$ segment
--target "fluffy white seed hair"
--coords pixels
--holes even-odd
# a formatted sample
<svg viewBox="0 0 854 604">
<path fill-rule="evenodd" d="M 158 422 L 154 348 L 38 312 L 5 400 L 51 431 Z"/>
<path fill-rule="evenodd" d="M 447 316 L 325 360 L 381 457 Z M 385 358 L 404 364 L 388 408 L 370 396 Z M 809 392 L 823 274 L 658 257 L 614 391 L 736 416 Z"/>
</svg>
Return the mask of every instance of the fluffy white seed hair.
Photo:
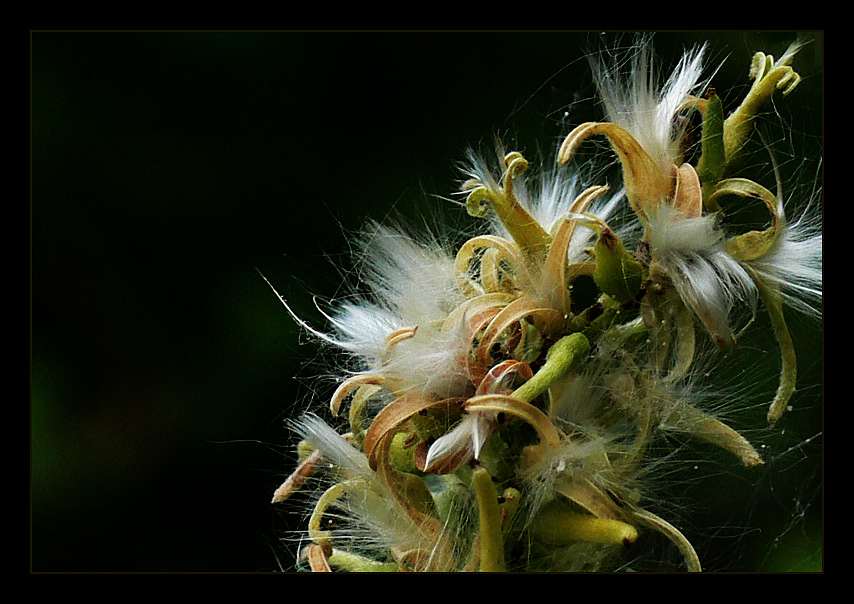
<svg viewBox="0 0 854 604">
<path fill-rule="evenodd" d="M 754 314 L 758 300 L 758 291 L 750 275 L 743 266 L 725 251 L 723 234 L 717 226 L 713 215 L 691 218 L 681 217 L 676 208 L 664 204 L 649 216 L 649 241 L 653 256 L 665 270 L 683 301 L 696 311 L 701 311 L 707 326 L 713 334 L 727 338 L 731 331 L 730 322 L 731 311 L 738 302 L 745 303 Z"/>
<path fill-rule="evenodd" d="M 759 279 L 776 286 L 782 294 L 784 303 L 798 312 L 813 318 L 820 318 L 822 297 L 822 268 L 823 242 L 821 216 L 815 213 L 803 213 L 796 222 L 784 224 L 774 246 L 768 253 L 757 259 L 745 263 Z"/>
<path fill-rule="evenodd" d="M 673 128 L 674 121 L 687 96 L 700 87 L 705 49 L 705 45 L 686 52 L 681 59 L 677 67 L 663 85 L 659 81 L 659 75 L 655 71 L 650 41 L 645 37 L 634 46 L 628 70 L 622 68 L 613 57 L 610 64 L 593 57 L 591 63 L 597 86 L 608 120 L 620 126 L 633 136 L 655 162 L 662 166 L 669 166 L 678 155 L 680 133 Z"/>
<path fill-rule="evenodd" d="M 360 361 L 361 369 L 375 371 L 398 379 L 409 387 L 445 391 L 462 371 L 459 365 L 461 341 L 453 328 L 446 328 L 444 321 L 453 309 L 465 301 L 457 284 L 453 257 L 433 238 L 415 239 L 399 226 L 385 226 L 373 225 L 362 239 L 359 281 L 370 290 L 366 298 L 346 302 L 330 317 L 338 345 Z M 395 330 L 417 327 L 414 336 L 388 349 L 386 339 Z"/>
<path fill-rule="evenodd" d="M 325 462 L 333 465 L 352 477 L 368 480 L 373 480 L 373 472 L 369 465 L 367 458 L 334 429 L 319 417 L 311 412 L 292 422 L 292 428 L 299 436 L 315 449 L 321 451 Z"/>
</svg>

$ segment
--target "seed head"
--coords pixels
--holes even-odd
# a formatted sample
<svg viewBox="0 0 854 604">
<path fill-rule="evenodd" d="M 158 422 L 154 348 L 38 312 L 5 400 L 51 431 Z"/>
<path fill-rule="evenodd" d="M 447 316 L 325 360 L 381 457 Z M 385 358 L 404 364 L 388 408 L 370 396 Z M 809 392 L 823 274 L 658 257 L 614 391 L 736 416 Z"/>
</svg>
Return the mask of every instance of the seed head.
<svg viewBox="0 0 854 604">
<path fill-rule="evenodd" d="M 799 80 L 789 65 L 794 49 L 778 62 L 759 52 L 751 72 L 754 83 L 744 102 L 727 120 L 715 91 L 701 97 L 704 48 L 690 50 L 661 86 L 648 44 L 641 44 L 627 74 L 610 65 L 594 64 L 606 121 L 578 124 L 559 147 L 557 166 L 538 171 L 520 152 L 499 149 L 496 162 L 470 152 L 461 193 L 468 213 L 484 226 L 455 250 L 439 244 L 434 236 L 397 227 L 371 225 L 359 254 L 365 298 L 345 301 L 329 314 L 330 334 L 305 326 L 324 343 L 350 356 L 356 370 L 342 377 L 329 405 L 328 422 L 311 413 L 295 423 L 305 455 L 273 501 L 285 500 L 297 486 L 323 484 L 311 510 L 308 528 L 310 567 L 320 570 L 420 570 L 424 571 L 591 570 L 619 566 L 626 546 L 653 534 L 671 541 L 690 571 L 702 569 L 695 547 L 663 516 L 641 486 L 660 466 L 652 447 L 660 435 L 678 433 L 715 445 L 747 468 L 764 463 L 747 437 L 696 405 L 685 386 L 698 378 L 697 355 L 705 341 L 730 350 L 763 304 L 768 311 L 783 357 L 780 385 L 770 408 L 769 421 L 778 421 L 794 390 L 796 376 L 793 344 L 784 320 L 783 305 L 817 316 L 821 297 L 821 224 L 809 216 L 787 222 L 782 196 L 737 174 L 753 116 L 777 89 L 789 93 Z M 592 136 L 605 136 L 622 167 L 623 189 L 613 194 L 603 183 L 585 182 L 576 158 L 579 147 Z M 764 202 L 770 218 L 766 229 L 730 233 L 719 203 L 725 196 Z M 700 157 L 687 157 L 683 115 L 698 111 L 704 124 Z M 631 226 L 609 224 L 622 203 L 630 207 Z M 594 294 L 577 293 L 583 279 Z"/>
</svg>

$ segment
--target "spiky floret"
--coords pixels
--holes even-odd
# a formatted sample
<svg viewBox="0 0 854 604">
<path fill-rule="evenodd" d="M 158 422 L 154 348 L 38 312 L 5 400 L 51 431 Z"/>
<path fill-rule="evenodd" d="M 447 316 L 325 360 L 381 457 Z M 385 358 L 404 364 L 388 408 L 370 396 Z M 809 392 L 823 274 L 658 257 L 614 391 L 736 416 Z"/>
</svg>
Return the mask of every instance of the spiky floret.
<svg viewBox="0 0 854 604">
<path fill-rule="evenodd" d="M 329 480 L 315 503 L 309 524 L 309 560 L 314 570 L 589 570 L 602 568 L 644 532 L 659 533 L 678 549 L 688 570 L 701 570 L 695 548 L 673 524 L 653 513 L 639 483 L 658 467 L 649 450 L 661 434 L 679 432 L 718 446 L 748 468 L 763 463 L 757 451 L 743 435 L 693 403 L 687 393 L 699 374 L 696 357 L 705 331 L 721 349 L 736 345 L 738 309 L 755 314 L 760 299 L 768 309 L 783 355 L 782 379 L 768 417 L 776 422 L 794 389 L 794 350 L 783 319 L 782 302 L 815 312 L 821 291 L 821 226 L 805 218 L 787 223 L 781 198 L 759 184 L 735 176 L 723 144 L 704 146 L 700 169 L 681 160 L 682 134 L 677 125 L 682 109 L 703 112 L 707 131 L 719 130 L 720 140 L 744 137 L 745 120 L 732 133 L 714 100 L 693 97 L 702 77 L 702 48 L 687 53 L 669 79 L 659 86 L 648 46 L 642 45 L 631 63 L 630 77 L 613 67 L 594 67 L 609 122 L 582 124 L 567 136 L 559 152 L 559 164 L 571 163 L 580 144 L 591 135 L 606 135 L 623 167 L 625 189 L 616 194 L 562 167 L 533 174 L 523 155 L 499 149 L 497 162 L 470 152 L 462 190 L 469 215 L 488 218 L 484 228 L 451 253 L 432 236 L 412 236 L 399 227 L 372 226 L 359 251 L 362 298 L 349 299 L 328 316 L 333 333 L 311 332 L 353 357 L 355 369 L 340 382 L 329 405 L 332 417 L 348 416 L 341 431 L 311 414 L 295 424 L 304 444 L 301 465 L 275 495 L 280 502 L 315 472 Z M 772 218 L 764 232 L 728 233 L 721 225 L 718 201 L 725 195 L 763 200 Z M 786 81 L 783 65 L 762 57 L 744 114 L 751 115 L 758 103 Z M 625 200 L 635 215 L 628 229 L 614 226 L 617 209 Z M 585 278 L 598 289 L 592 299 L 577 299 L 575 284 Z M 337 529 L 326 527 L 329 517 L 338 519 Z"/>
</svg>

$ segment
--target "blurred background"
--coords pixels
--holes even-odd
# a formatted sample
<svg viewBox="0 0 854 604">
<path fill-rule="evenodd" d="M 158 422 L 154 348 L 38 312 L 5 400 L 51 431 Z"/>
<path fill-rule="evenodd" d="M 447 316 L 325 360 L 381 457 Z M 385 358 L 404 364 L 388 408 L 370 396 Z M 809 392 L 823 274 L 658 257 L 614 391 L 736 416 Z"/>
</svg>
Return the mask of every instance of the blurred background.
<svg viewBox="0 0 854 604">
<path fill-rule="evenodd" d="M 456 165 L 470 145 L 489 147 L 497 133 L 528 155 L 549 155 L 561 137 L 580 121 L 601 118 L 584 53 L 628 34 L 552 33 L 50 32 L 31 32 L 31 571 L 39 572 L 272 572 L 292 569 L 297 543 L 279 541 L 305 521 L 297 506 L 271 507 L 272 492 L 294 466 L 293 439 L 284 422 L 312 405 L 324 406 L 331 384 L 312 378 L 327 369 L 261 275 L 313 326 L 325 327 L 312 296 L 327 300 L 342 294 L 342 273 L 350 267 L 351 234 L 367 220 L 442 214 L 454 223 L 471 220 L 446 200 L 459 186 Z M 746 343 L 757 377 L 744 378 L 755 392 L 739 421 L 767 448 L 769 464 L 752 474 L 698 447 L 689 454 L 697 463 L 667 478 L 682 504 L 686 531 L 698 542 L 701 556 L 711 570 L 817 570 L 822 568 L 822 437 L 823 349 L 821 324 L 793 320 L 803 374 L 793 410 L 775 432 L 764 427 L 764 411 L 775 386 L 778 353 L 761 315 L 757 338 Z M 788 173 L 804 197 L 815 197 L 823 130 L 823 36 L 812 32 L 795 65 L 805 81 L 780 107 Z M 780 56 L 794 33 L 661 33 L 655 35 L 655 49 L 666 65 L 673 65 L 685 48 L 709 39 L 709 65 L 722 64 L 715 79 L 735 103 L 747 87 L 749 59 L 757 49 Z M 744 364 L 733 358 L 731 380 L 743 377 Z"/>
</svg>

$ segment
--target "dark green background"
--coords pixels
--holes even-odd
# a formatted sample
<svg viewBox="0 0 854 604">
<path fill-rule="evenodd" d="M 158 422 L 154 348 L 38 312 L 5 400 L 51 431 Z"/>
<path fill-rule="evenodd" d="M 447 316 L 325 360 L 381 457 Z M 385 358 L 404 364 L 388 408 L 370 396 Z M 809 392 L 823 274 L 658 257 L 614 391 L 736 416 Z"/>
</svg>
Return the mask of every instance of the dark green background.
<svg viewBox="0 0 854 604">
<path fill-rule="evenodd" d="M 500 133 L 528 154 L 547 153 L 579 121 L 599 118 L 584 52 L 616 34 L 556 33 L 120 33 L 34 32 L 31 36 L 32 82 L 31 321 L 31 569 L 35 571 L 270 571 L 290 567 L 295 544 L 280 545 L 277 536 L 300 525 L 300 514 L 292 507 L 277 512 L 268 504 L 272 492 L 293 465 L 292 440 L 282 422 L 304 410 L 314 392 L 322 406 L 329 384 L 312 380 L 317 349 L 304 338 L 258 273 L 263 272 L 299 313 L 323 327 L 311 295 L 327 299 L 339 294 L 350 234 L 369 218 L 443 212 L 453 221 L 467 221 L 458 208 L 430 196 L 449 196 L 458 185 L 454 166 L 469 145 L 488 144 Z M 766 394 L 748 404 L 744 426 L 771 451 L 774 462 L 752 475 L 701 448 L 688 449 L 689 469 L 664 477 L 684 507 L 686 525 L 709 569 L 785 570 L 821 568 L 822 476 L 822 326 L 796 321 L 805 385 L 780 431 L 764 429 L 762 420 L 778 356 L 771 339 L 748 342 L 766 370 L 755 387 Z M 795 64 L 806 80 L 780 107 L 792 145 L 813 163 L 788 162 L 802 182 L 814 180 L 821 150 L 823 40 L 814 34 Z M 739 84 L 732 98 L 744 92 L 749 57 L 758 49 L 780 56 L 792 33 L 657 33 L 656 50 L 670 66 L 685 46 L 710 38 L 711 65 L 727 59 L 713 83 Z"/>
</svg>

